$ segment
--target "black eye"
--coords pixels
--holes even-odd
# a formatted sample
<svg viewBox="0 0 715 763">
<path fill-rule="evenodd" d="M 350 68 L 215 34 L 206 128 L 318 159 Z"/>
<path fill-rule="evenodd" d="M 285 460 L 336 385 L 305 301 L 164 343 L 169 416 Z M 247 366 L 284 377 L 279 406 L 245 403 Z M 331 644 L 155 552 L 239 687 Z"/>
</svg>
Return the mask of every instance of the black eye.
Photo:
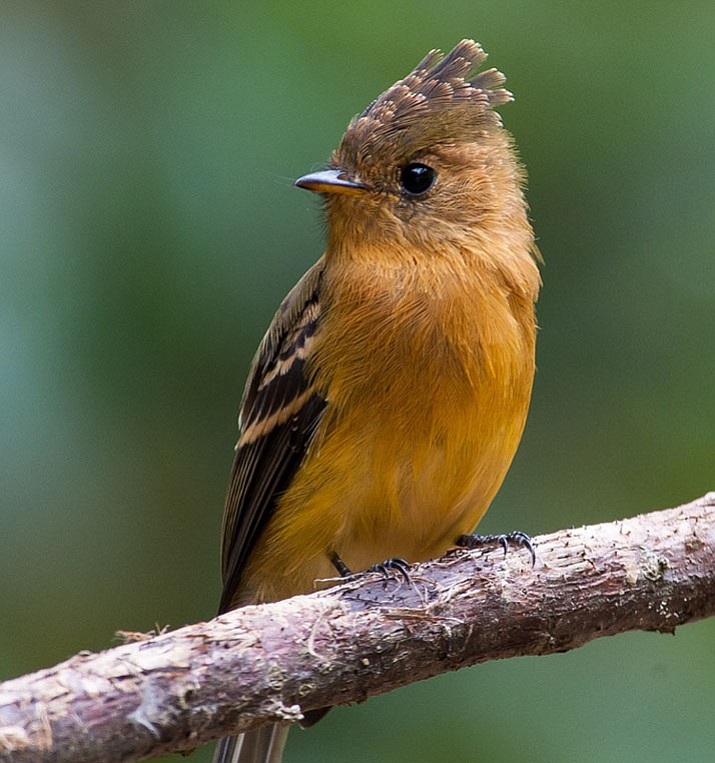
<svg viewBox="0 0 715 763">
<path fill-rule="evenodd" d="M 420 163 L 411 163 L 406 165 L 401 169 L 400 176 L 400 182 L 404 190 L 409 194 L 415 196 L 421 195 L 428 191 L 433 185 L 436 179 L 437 174 L 435 170 L 428 166 Z"/>
</svg>

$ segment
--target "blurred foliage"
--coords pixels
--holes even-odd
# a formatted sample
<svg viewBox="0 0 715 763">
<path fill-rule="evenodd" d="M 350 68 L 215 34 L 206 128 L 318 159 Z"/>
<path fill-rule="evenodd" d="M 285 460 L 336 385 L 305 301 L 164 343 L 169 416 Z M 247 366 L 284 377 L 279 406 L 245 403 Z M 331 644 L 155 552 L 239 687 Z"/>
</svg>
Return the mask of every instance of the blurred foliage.
<svg viewBox="0 0 715 763">
<path fill-rule="evenodd" d="M 326 160 L 350 117 L 434 47 L 448 48 L 465 35 L 477 38 L 507 76 L 518 101 L 502 110 L 530 172 L 530 204 L 545 259 L 538 374 L 529 426 L 513 469 L 482 528 L 540 532 L 674 505 L 715 488 L 715 215 L 714 4 L 695 0 L 621 3 L 440 2 L 187 3 L 177 2 L 3 3 L 0 31 L 0 358 L 1 485 L 0 518 L 0 677 L 9 677 L 112 642 L 113 630 L 174 626 L 212 616 L 218 599 L 218 532 L 242 386 L 252 353 L 281 297 L 321 251 L 322 230 L 317 200 L 290 187 L 292 179 Z M 285 763 L 329 761 L 670 761 L 674 750 L 687 761 L 710 761 L 715 743 L 715 621 L 683 627 L 675 638 L 638 633 L 600 641 L 570 654 L 488 664 L 333 712 L 315 730 L 293 732 Z M 191 760 L 208 761 L 208 747 Z"/>
</svg>

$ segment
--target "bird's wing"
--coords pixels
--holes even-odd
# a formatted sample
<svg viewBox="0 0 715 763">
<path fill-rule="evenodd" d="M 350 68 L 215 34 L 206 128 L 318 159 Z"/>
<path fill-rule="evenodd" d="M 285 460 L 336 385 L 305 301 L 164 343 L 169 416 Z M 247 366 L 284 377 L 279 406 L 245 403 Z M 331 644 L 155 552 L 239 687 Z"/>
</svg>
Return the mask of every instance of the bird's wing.
<svg viewBox="0 0 715 763">
<path fill-rule="evenodd" d="M 239 419 L 240 433 L 227 491 L 222 530 L 222 560 L 223 590 L 218 612 L 223 612 L 235 606 L 243 572 L 249 557 L 274 510 L 278 497 L 285 491 L 300 465 L 326 404 L 325 399 L 315 390 L 306 366 L 320 319 L 320 288 L 323 266 L 322 258 L 302 278 L 282 303 L 255 356 L 244 392 Z"/>
</svg>

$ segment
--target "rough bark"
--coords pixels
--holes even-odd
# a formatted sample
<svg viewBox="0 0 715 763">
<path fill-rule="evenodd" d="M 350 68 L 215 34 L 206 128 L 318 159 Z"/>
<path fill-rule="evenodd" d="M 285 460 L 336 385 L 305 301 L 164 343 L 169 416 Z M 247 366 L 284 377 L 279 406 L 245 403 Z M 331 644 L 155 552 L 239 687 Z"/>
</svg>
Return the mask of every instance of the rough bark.
<svg viewBox="0 0 715 763">
<path fill-rule="evenodd" d="M 596 638 L 632 630 L 672 632 L 677 625 L 715 615 L 715 492 L 686 505 L 607 524 L 565 530 L 533 539 L 538 559 L 532 569 L 527 551 L 457 552 L 411 569 L 411 583 L 372 574 L 331 589 L 266 606 L 247 607 L 212 620 L 94 654 L 82 653 L 59 665 L 0 684 L 0 761 L 74 763 L 127 761 L 192 748 L 205 741 L 271 721 L 299 719 L 302 710 L 357 701 L 430 676 L 488 660 L 569 650 Z"/>
</svg>

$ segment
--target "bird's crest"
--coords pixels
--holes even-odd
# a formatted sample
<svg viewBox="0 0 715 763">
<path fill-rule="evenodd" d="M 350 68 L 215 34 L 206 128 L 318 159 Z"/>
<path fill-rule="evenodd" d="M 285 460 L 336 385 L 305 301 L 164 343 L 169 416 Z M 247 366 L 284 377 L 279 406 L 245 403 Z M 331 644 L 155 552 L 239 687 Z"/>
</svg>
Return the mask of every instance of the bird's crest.
<svg viewBox="0 0 715 763">
<path fill-rule="evenodd" d="M 494 68 L 477 71 L 487 57 L 481 46 L 472 40 L 462 40 L 446 57 L 438 50 L 431 50 L 409 75 L 392 86 L 371 103 L 362 113 L 353 118 L 334 157 L 349 157 L 356 164 L 375 155 L 381 146 L 389 146 L 393 152 L 398 150 L 413 152 L 428 149 L 433 145 L 447 140 L 451 143 L 474 139 L 478 131 L 501 124 L 499 115 L 491 108 L 512 101 L 513 95 L 504 88 L 505 76 Z"/>
</svg>

